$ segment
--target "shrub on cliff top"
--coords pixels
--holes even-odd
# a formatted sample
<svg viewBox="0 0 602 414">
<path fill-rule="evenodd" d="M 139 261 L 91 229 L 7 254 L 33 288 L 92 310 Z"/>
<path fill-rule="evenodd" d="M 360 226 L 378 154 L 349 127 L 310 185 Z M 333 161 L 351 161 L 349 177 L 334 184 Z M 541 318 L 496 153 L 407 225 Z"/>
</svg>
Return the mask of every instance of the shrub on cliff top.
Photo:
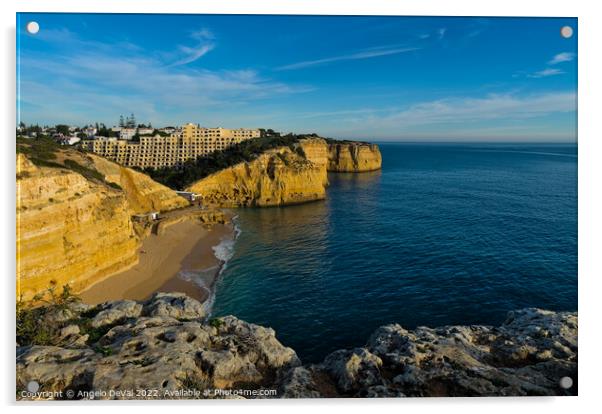
<svg viewBox="0 0 602 414">
<path fill-rule="evenodd" d="M 72 292 L 71 288 L 67 285 L 63 286 L 60 292 L 57 289 L 57 285 L 55 281 L 51 281 L 49 288 L 33 297 L 30 301 L 25 301 L 19 298 L 16 304 L 16 337 L 18 345 L 52 345 L 57 342 L 62 324 L 52 317 L 67 311 L 76 303 L 80 302 L 80 298 Z"/>
<path fill-rule="evenodd" d="M 35 164 L 35 160 L 42 160 L 47 161 L 56 159 L 56 152 L 59 150 L 60 146 L 50 138 L 37 138 L 33 139 L 17 138 L 17 144 L 16 149 L 17 153 L 22 153 L 28 156 Z"/>
</svg>

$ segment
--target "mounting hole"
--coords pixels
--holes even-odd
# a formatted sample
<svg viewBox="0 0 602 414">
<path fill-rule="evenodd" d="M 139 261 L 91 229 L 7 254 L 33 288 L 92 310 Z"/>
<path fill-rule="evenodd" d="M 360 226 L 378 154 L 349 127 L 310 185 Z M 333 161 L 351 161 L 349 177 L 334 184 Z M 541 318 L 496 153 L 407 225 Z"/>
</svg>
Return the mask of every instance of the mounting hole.
<svg viewBox="0 0 602 414">
<path fill-rule="evenodd" d="M 31 380 L 27 385 L 27 391 L 29 391 L 31 393 L 35 393 L 39 391 L 40 386 L 38 382 L 34 380 Z"/>
<path fill-rule="evenodd" d="M 559 382 L 560 387 L 564 389 L 569 389 L 572 387 L 573 383 L 573 381 L 571 377 L 565 376 L 566 377 L 562 377 Z"/>
<path fill-rule="evenodd" d="M 26 28 L 27 32 L 31 34 L 36 34 L 38 33 L 40 28 L 39 24 L 35 21 L 31 21 L 27 23 Z"/>
<path fill-rule="evenodd" d="M 560 31 L 562 37 L 567 39 L 572 37 L 573 35 L 573 30 L 571 26 L 563 26 Z"/>
</svg>

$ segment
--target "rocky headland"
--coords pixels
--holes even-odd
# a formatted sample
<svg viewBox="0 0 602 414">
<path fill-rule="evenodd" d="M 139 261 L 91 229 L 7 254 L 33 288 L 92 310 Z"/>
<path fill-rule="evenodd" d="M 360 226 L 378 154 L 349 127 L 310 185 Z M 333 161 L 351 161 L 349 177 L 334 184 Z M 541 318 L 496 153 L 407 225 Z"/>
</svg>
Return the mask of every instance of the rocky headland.
<svg viewBox="0 0 602 414">
<path fill-rule="evenodd" d="M 339 142 L 333 141 L 328 143 L 328 171 L 335 172 L 364 172 L 377 170 L 381 168 L 382 160 L 381 154 L 377 145 L 367 143 L 347 142 L 348 141 Z"/>
<path fill-rule="evenodd" d="M 324 199 L 328 182 L 327 172 L 366 172 L 381 169 L 382 158 L 377 145 L 358 142 L 326 140 L 322 138 L 305 138 L 290 146 L 283 146 L 266 151 L 251 161 L 239 163 L 210 175 L 191 184 L 187 190 L 201 195 L 205 203 L 223 207 L 257 207 L 289 205 Z"/>
<path fill-rule="evenodd" d="M 296 204 L 325 198 L 324 175 L 321 168 L 298 153 L 287 147 L 282 147 L 264 152 L 251 162 L 240 163 L 213 174 L 191 185 L 187 190 L 202 195 L 204 203 L 225 207 L 258 207 Z"/>
<path fill-rule="evenodd" d="M 232 316 L 210 319 L 201 303 L 183 294 L 175 293 L 156 293 L 151 299 L 142 302 L 116 301 L 93 306 L 76 303 L 39 313 L 37 317 L 46 326 L 55 326 L 54 332 L 39 346 L 28 337 L 18 338 L 17 353 L 17 396 L 21 399 L 46 399 L 48 394 L 27 395 L 24 391 L 31 380 L 41 384 L 40 391 L 74 391 L 74 398 L 84 398 L 91 393 L 99 399 L 221 398 L 406 397 L 431 396 L 515 396 L 576 395 L 577 388 L 577 314 L 573 312 L 555 312 L 532 308 L 510 312 L 502 326 L 451 326 L 408 330 L 396 324 L 379 327 L 362 347 L 335 351 L 318 364 L 303 365 L 294 350 L 279 343 L 274 330 L 245 322 Z M 561 388 L 558 381 L 567 375 L 576 382 L 569 390 Z M 247 390 L 244 395 L 231 390 Z M 137 394 L 136 390 L 148 390 L 143 394 Z"/>
</svg>

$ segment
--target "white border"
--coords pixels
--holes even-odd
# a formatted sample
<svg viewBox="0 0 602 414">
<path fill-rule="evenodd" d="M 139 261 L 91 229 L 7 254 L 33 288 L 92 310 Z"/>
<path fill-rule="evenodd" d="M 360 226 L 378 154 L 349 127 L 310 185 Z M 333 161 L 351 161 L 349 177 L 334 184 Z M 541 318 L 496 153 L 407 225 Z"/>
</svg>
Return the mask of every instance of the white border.
<svg viewBox="0 0 602 414">
<path fill-rule="evenodd" d="M 602 22 L 593 1 L 549 1 L 504 0 L 496 3 L 476 0 L 440 0 L 418 1 L 382 0 L 274 0 L 268 1 L 235 0 L 209 1 L 175 0 L 103 0 L 52 0 L 0 2 L 3 30 L 2 55 L 2 119 L 3 143 L 2 181 L 3 187 L 2 252 L 5 265 L 4 280 L 4 300 L 2 306 L 4 332 L 1 389 L 3 402 L 10 405 L 14 398 L 14 271 L 15 249 L 14 238 L 15 222 L 14 195 L 15 61 L 15 12 L 74 12 L 263 14 L 418 15 L 479 16 L 566 16 L 579 18 L 579 290 L 580 332 L 579 397 L 573 398 L 435 399 L 342 401 L 338 400 L 303 401 L 201 402 L 179 404 L 178 410 L 215 410 L 221 412 L 273 411 L 290 413 L 339 409 L 349 412 L 383 411 L 458 412 L 500 413 L 534 411 L 549 413 L 586 412 L 595 406 L 600 380 L 600 345 L 602 341 L 599 325 L 602 268 L 598 258 L 602 253 L 600 239 L 602 206 L 600 194 L 602 171 L 601 133 L 599 123 L 601 108 L 600 79 L 602 69 L 598 42 L 602 39 Z M 144 410 L 163 413 L 172 402 L 106 404 L 87 403 L 85 412 L 104 412 L 115 409 Z M 42 410 L 49 413 L 81 411 L 81 404 L 53 404 L 36 407 L 12 404 L 11 409 Z"/>
</svg>

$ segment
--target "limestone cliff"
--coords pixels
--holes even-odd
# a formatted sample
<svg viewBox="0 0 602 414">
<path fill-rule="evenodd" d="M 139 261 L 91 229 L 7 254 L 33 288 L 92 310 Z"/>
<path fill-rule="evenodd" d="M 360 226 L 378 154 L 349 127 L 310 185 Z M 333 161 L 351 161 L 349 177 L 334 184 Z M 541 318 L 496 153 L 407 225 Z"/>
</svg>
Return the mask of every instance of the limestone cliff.
<svg viewBox="0 0 602 414">
<path fill-rule="evenodd" d="M 205 203 L 227 207 L 274 206 L 299 203 L 321 199 L 325 198 L 325 170 L 310 161 L 298 152 L 292 150 L 288 147 L 281 147 L 265 152 L 252 161 L 240 163 L 213 174 L 192 184 L 187 190 L 200 194 Z"/>
<path fill-rule="evenodd" d="M 103 183 L 90 181 L 80 174 L 66 168 L 36 167 L 22 154 L 18 154 L 17 163 L 17 294 L 29 298 L 48 287 L 52 279 L 60 285 L 69 283 L 77 290 L 94 281 L 137 262 L 137 250 L 139 242 L 134 233 L 130 219 L 131 214 L 127 200 L 123 192 Z"/>
<path fill-rule="evenodd" d="M 335 172 L 365 172 L 377 170 L 381 168 L 382 160 L 381 154 L 378 146 L 374 144 L 355 142 L 349 142 L 344 141 L 335 143 L 331 142 L 328 145 L 328 171 Z"/>
<path fill-rule="evenodd" d="M 362 347 L 334 351 L 319 364 L 303 365 L 294 351 L 277 341 L 275 330 L 244 322 L 232 316 L 207 321 L 204 307 L 197 301 L 178 293 L 158 293 L 146 302 L 116 301 L 92 307 L 82 304 L 74 305 L 72 309 L 40 312 L 44 325 L 55 329 L 52 343 L 43 345 L 27 342 L 27 337 L 18 337 L 17 358 L 17 399 L 42 399 L 25 391 L 28 383 L 35 379 L 45 391 L 86 391 L 97 392 L 100 399 L 242 398 L 387 397 L 577 395 L 577 314 L 572 312 L 554 312 L 530 308 L 509 313 L 506 321 L 500 326 L 452 326 L 407 330 L 396 324 L 387 325 L 377 329 Z M 233 389 L 274 390 L 271 394 L 232 395 L 226 392 Z M 567 389 L 560 387 L 560 378 L 573 378 L 574 384 Z M 138 389 L 153 391 L 138 395 L 127 392 Z M 85 394 L 75 394 L 73 398 L 85 398 Z M 224 394 L 212 392 L 216 389 L 223 390 Z"/>
<path fill-rule="evenodd" d="M 326 187 L 329 184 L 327 175 L 329 160 L 329 155 L 328 146 L 323 138 L 309 138 L 300 140 L 298 145 L 301 149 L 301 152 L 305 158 L 313 163 L 319 168 L 323 178 L 323 182 Z"/>
<path fill-rule="evenodd" d="M 279 206 L 317 200 L 325 198 L 325 188 L 329 185 L 327 172 L 362 172 L 375 170 L 381 168 L 381 155 L 377 145 L 356 142 L 342 141 L 336 143 L 317 137 L 302 139 L 291 148 L 281 147 L 267 151 L 251 161 L 237 164 L 213 174 L 190 185 L 186 190 L 201 194 L 205 203 L 226 207 L 265 206 Z"/>
<path fill-rule="evenodd" d="M 377 145 L 363 142 L 327 140 L 320 138 L 307 138 L 299 141 L 299 145 L 303 150 L 305 157 L 309 160 L 322 167 L 328 172 L 365 172 L 377 170 L 381 168 L 382 160 L 381 154 Z"/>
<path fill-rule="evenodd" d="M 154 181 L 146 175 L 129 168 L 121 166 L 104 158 L 90 154 L 88 156 L 95 169 L 104 175 L 105 180 L 119 185 L 123 190 L 128 200 L 129 207 L 133 214 L 144 213 L 154 211 L 167 211 L 188 206 L 189 202 L 169 188 Z"/>
<path fill-rule="evenodd" d="M 59 286 L 69 284 L 77 291 L 116 272 L 135 264 L 138 259 L 137 250 L 140 238 L 134 230 L 131 220 L 131 215 L 153 211 L 166 211 L 188 206 L 189 202 L 170 189 L 154 181 L 145 175 L 94 155 L 52 146 L 45 149 L 49 154 L 43 152 L 28 143 L 21 143 L 19 148 L 42 165 L 36 167 L 23 152 L 17 155 L 17 293 L 26 299 L 49 287 L 50 281 L 56 281 Z M 46 160 L 35 158 L 41 153 L 45 154 Z"/>
</svg>

